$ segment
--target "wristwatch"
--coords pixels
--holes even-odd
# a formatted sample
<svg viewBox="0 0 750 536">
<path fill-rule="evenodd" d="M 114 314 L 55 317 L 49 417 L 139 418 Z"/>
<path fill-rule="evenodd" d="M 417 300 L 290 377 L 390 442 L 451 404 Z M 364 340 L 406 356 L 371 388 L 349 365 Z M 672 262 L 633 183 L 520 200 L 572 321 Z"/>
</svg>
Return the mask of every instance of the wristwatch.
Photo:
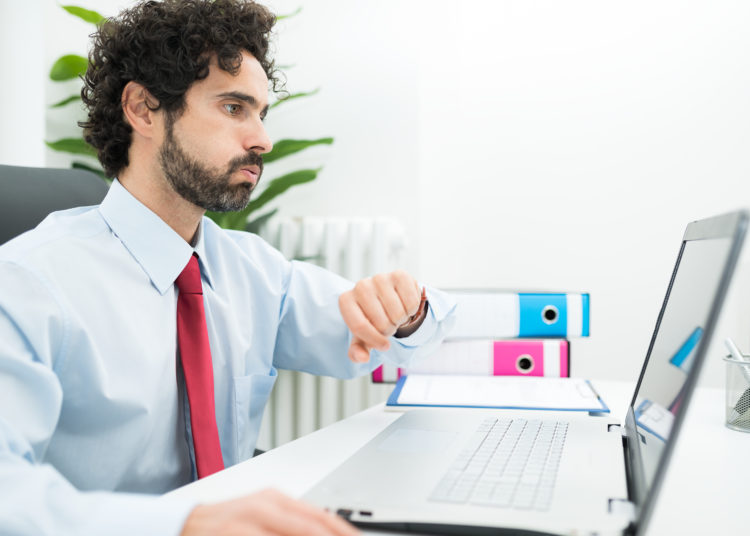
<svg viewBox="0 0 750 536">
<path fill-rule="evenodd" d="M 418 308 L 415 314 L 410 317 L 407 322 L 398 327 L 395 337 L 404 337 L 412 334 L 421 323 L 425 317 L 428 304 L 426 296 L 426 290 L 424 286 L 422 289 L 421 300 Z"/>
</svg>

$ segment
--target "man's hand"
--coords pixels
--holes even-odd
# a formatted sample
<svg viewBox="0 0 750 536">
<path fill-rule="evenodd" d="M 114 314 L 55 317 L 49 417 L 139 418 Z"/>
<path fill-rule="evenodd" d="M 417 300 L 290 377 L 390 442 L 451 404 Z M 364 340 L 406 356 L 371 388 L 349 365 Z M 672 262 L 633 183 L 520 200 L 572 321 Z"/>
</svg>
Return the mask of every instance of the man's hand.
<svg viewBox="0 0 750 536">
<path fill-rule="evenodd" d="M 197 506 L 188 517 L 182 531 L 181 536 L 237 536 L 241 535 L 288 536 L 352 536 L 360 534 L 354 527 L 337 516 L 291 498 L 275 490 L 269 489 L 237 499 L 215 504 Z"/>
<path fill-rule="evenodd" d="M 343 319 L 353 334 L 352 341 L 347 354 L 353 362 L 368 362 L 370 349 L 375 349 L 383 351 L 389 348 L 388 337 L 396 333 L 397 329 L 418 311 L 421 299 L 421 291 L 415 279 L 405 272 L 400 270 L 389 273 L 380 274 L 359 281 L 352 290 L 343 293 L 339 299 L 339 305 Z"/>
</svg>

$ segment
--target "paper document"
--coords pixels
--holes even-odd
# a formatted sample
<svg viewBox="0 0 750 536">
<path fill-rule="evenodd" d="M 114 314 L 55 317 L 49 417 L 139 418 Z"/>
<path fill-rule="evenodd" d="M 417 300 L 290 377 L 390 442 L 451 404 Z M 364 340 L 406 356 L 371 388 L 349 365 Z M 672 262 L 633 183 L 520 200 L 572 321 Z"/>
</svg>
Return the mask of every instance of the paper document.
<svg viewBox="0 0 750 536">
<path fill-rule="evenodd" d="M 500 376 L 430 375 L 411 374 L 401 377 L 387 403 L 388 406 L 423 406 L 476 407 L 600 412 L 608 413 L 609 409 L 588 380 L 572 378 Z"/>
</svg>

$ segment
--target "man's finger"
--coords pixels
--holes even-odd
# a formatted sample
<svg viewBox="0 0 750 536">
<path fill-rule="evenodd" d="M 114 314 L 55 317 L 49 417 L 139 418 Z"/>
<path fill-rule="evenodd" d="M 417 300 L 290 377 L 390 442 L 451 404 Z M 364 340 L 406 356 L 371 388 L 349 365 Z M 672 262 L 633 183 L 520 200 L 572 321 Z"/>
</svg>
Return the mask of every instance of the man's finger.
<svg viewBox="0 0 750 536">
<path fill-rule="evenodd" d="M 287 496 L 276 490 L 267 489 L 240 498 L 209 505 L 199 505 L 191 512 L 181 532 L 181 536 L 203 536 L 208 535 L 227 536 L 240 534 L 251 536 L 356 536 L 360 532 L 347 522 L 313 506 Z"/>
<path fill-rule="evenodd" d="M 351 360 L 355 362 L 362 363 L 369 361 L 370 349 L 359 339 L 353 338 L 348 351 L 348 355 Z"/>
<path fill-rule="evenodd" d="M 301 514 L 308 518 L 313 520 L 331 531 L 332 534 L 340 536 L 355 536 L 361 534 L 356 528 L 338 516 L 332 514 L 301 501 L 298 501 L 286 496 L 281 496 L 281 504 L 284 509 L 288 509 L 293 507 Z"/>
<path fill-rule="evenodd" d="M 374 327 L 361 309 L 354 296 L 353 293 L 343 293 L 339 300 L 342 317 L 355 338 L 361 339 L 368 348 L 375 348 L 379 350 L 387 350 L 389 346 L 388 338 L 382 334 Z"/>
<path fill-rule="evenodd" d="M 408 319 L 409 315 L 406 314 L 406 310 L 393 284 L 393 282 L 389 274 L 379 274 L 372 278 L 375 286 L 378 298 L 391 324 L 397 327 L 402 324 Z"/>
<path fill-rule="evenodd" d="M 404 308 L 407 312 L 407 316 L 412 316 L 417 312 L 421 299 L 421 289 L 417 283 L 408 273 L 401 271 L 392 272 L 393 285 L 403 304 Z"/>
<path fill-rule="evenodd" d="M 357 302 L 367 318 L 379 333 L 389 336 L 393 334 L 398 324 L 393 323 L 388 316 L 379 298 L 379 290 L 374 281 L 374 278 L 368 278 L 358 282 L 355 286 L 354 293 Z"/>
<path fill-rule="evenodd" d="M 380 334 L 384 336 L 389 336 L 393 334 L 399 324 L 392 322 L 385 310 L 383 305 L 380 300 L 378 295 L 373 293 L 366 298 L 357 299 L 358 305 L 370 324 Z"/>
</svg>

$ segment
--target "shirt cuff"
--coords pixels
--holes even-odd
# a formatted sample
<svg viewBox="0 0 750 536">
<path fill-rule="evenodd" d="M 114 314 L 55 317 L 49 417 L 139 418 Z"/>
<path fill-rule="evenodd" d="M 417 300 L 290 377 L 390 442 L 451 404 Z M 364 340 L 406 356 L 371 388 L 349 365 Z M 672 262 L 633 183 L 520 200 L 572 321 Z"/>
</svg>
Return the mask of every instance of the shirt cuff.
<svg viewBox="0 0 750 536">
<path fill-rule="evenodd" d="M 427 314 L 421 326 L 413 333 L 407 337 L 399 338 L 392 337 L 392 340 L 401 345 L 410 348 L 420 346 L 432 340 L 437 331 L 439 326 L 456 307 L 456 302 L 452 297 L 445 293 L 431 287 L 424 285 L 427 301 Z"/>
<path fill-rule="evenodd" d="M 106 500 L 92 502 L 91 517 L 90 517 L 92 532 L 85 531 L 86 534 L 105 533 L 112 536 L 153 535 L 179 536 L 189 515 L 196 506 L 200 504 L 197 500 L 162 496 L 121 493 L 105 493 L 93 492 L 84 494 L 89 495 L 93 498 L 99 495 L 106 495 Z M 106 527 L 103 531 L 97 530 Z"/>
</svg>

